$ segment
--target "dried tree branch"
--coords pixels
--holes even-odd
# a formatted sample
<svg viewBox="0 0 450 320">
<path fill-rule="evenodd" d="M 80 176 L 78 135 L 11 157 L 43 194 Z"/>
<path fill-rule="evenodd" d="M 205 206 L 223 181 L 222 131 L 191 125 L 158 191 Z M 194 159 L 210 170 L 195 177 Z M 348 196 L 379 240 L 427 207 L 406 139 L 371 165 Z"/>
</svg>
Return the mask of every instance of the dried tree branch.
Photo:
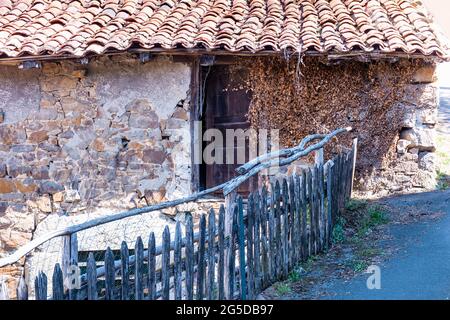
<svg viewBox="0 0 450 320">
<path fill-rule="evenodd" d="M 300 150 L 296 152 L 280 150 L 279 152 L 289 157 L 280 161 L 278 158 L 274 160 L 262 163 L 253 167 L 243 175 L 241 175 L 227 182 L 180 199 L 163 202 L 158 204 L 131 210 L 103 217 L 98 218 L 79 224 L 53 231 L 35 239 L 21 247 L 12 254 L 6 257 L 0 259 L 0 268 L 15 263 L 34 249 L 46 242 L 56 237 L 69 235 L 94 227 L 126 218 L 179 205 L 185 203 L 192 202 L 219 190 L 223 190 L 224 195 L 228 194 L 249 178 L 262 170 L 276 165 L 283 166 L 288 164 L 313 151 L 321 148 L 330 140 L 335 136 L 341 133 L 351 131 L 351 128 L 343 128 L 326 135 L 311 135 L 302 140 L 299 146 L 291 149 Z M 325 136 L 320 142 L 310 146 L 303 150 L 304 146 L 309 142 L 321 136 Z"/>
</svg>

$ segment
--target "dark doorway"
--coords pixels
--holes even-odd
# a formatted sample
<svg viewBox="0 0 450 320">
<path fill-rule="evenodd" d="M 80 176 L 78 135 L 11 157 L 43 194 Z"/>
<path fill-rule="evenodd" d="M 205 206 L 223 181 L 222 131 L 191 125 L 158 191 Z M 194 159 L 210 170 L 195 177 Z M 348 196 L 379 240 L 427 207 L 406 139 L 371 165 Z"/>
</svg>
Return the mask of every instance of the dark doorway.
<svg viewBox="0 0 450 320">
<path fill-rule="evenodd" d="M 203 132 L 209 129 L 218 129 L 222 134 L 224 146 L 226 145 L 226 129 L 248 129 L 250 126 L 247 116 L 251 99 L 251 94 L 245 87 L 245 81 L 248 71 L 243 68 L 231 67 L 228 65 L 216 65 L 202 68 L 203 79 L 205 79 L 205 88 L 204 86 L 205 97 L 203 109 Z M 203 164 L 201 167 L 201 183 L 204 188 L 209 188 L 215 186 L 231 179 L 236 176 L 235 169 L 242 164 L 237 163 L 237 152 L 245 152 L 245 161 L 249 161 L 249 144 L 247 138 L 243 151 L 235 138 L 233 146 L 234 160 L 231 165 L 226 162 L 226 148 L 218 148 L 215 150 L 223 154 L 224 163 Z M 246 195 L 257 187 L 257 178 L 252 178 L 239 187 L 238 192 L 243 195 Z M 207 146 L 210 142 L 204 142 L 203 149 Z"/>
</svg>

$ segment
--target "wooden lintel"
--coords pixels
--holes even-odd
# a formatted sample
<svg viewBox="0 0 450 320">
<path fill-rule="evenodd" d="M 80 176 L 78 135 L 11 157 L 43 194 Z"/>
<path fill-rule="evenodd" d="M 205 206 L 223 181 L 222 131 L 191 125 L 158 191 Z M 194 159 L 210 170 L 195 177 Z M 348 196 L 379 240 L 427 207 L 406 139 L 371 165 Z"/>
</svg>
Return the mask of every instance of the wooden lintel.
<svg viewBox="0 0 450 320">
<path fill-rule="evenodd" d="M 243 51 L 233 52 L 220 49 L 218 50 L 192 49 L 172 49 L 154 48 L 150 49 L 132 48 L 126 51 L 108 51 L 101 54 L 89 54 L 88 57 L 94 57 L 102 55 L 116 55 L 130 53 L 140 53 L 147 52 L 154 55 L 189 56 L 211 55 L 224 57 L 228 56 L 235 57 L 276 56 L 282 57 L 285 56 L 284 52 L 276 52 L 268 50 L 264 50 L 256 52 Z M 409 54 L 400 52 L 390 53 L 385 53 L 376 51 L 368 53 L 361 51 L 353 51 L 346 53 L 323 53 L 315 51 L 307 51 L 302 53 L 302 57 L 322 57 L 331 60 L 342 60 L 351 59 L 365 61 L 381 60 L 394 58 L 413 59 L 424 59 L 437 62 L 450 60 L 450 57 L 440 57 L 435 55 L 427 56 L 419 53 Z M 80 59 L 83 57 L 71 55 L 36 55 L 32 56 L 8 57 L 0 58 L 0 64 L 6 64 L 19 63 L 25 61 L 55 61 L 71 59 Z M 292 53 L 292 58 L 298 57 L 298 54 Z"/>
</svg>

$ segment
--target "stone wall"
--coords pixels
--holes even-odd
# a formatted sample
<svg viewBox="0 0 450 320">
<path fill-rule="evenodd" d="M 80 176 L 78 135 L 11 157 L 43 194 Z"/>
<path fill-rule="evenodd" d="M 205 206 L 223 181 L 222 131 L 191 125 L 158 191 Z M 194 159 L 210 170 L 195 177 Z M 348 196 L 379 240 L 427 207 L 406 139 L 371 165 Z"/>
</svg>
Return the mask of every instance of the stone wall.
<svg viewBox="0 0 450 320">
<path fill-rule="evenodd" d="M 367 195 L 383 196 L 394 193 L 402 193 L 417 192 L 435 189 L 436 185 L 436 149 L 435 128 L 437 121 L 439 98 L 436 74 L 436 65 L 428 64 L 416 70 L 406 87 L 405 93 L 392 112 L 400 112 L 403 116 L 400 131 L 394 141 L 396 147 L 394 156 L 387 165 L 368 169 L 372 171 L 368 178 L 360 179 L 357 184 L 358 189 Z"/>
<path fill-rule="evenodd" d="M 68 61 L 54 62 L 44 62 L 41 69 L 20 70 L 15 66 L 0 66 L 0 174 L 0 257 L 10 253 L 30 240 L 36 227 L 45 219 L 55 222 L 55 216 L 73 216 L 81 213 L 96 216 L 146 205 L 166 199 L 172 199 L 191 193 L 190 149 L 191 145 L 189 113 L 191 68 L 189 64 L 171 62 L 169 57 L 162 57 L 143 64 L 134 56 L 101 57 L 91 60 L 88 65 Z M 20 267 L 0 269 L 0 273 L 12 278 L 22 271 Z M 50 222 L 40 227 L 42 234 L 58 226 Z"/>
</svg>

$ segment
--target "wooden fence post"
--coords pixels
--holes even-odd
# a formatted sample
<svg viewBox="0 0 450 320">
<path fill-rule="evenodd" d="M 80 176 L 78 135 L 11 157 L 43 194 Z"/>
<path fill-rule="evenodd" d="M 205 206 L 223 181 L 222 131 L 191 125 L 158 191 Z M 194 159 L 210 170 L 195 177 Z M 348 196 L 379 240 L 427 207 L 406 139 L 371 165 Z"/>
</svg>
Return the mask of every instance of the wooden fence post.
<svg viewBox="0 0 450 320">
<path fill-rule="evenodd" d="M 135 243 L 135 272 L 134 276 L 135 290 L 135 300 L 144 300 L 144 248 L 142 239 L 139 235 Z"/>
<path fill-rule="evenodd" d="M 97 279 L 96 264 L 93 253 L 91 252 L 90 252 L 88 257 L 87 264 L 87 296 L 88 300 L 97 300 L 98 297 L 97 292 Z M 124 276 L 125 276 L 123 272 L 122 273 L 122 284 L 123 282 Z M 122 290 L 122 298 L 123 300 L 124 295 Z M 126 265 L 127 271 L 128 269 L 128 265 Z M 128 253 L 128 247 L 126 250 L 127 250 Z M 124 270 L 123 267 L 122 270 Z"/>
<path fill-rule="evenodd" d="M 61 269 L 59 263 L 57 263 L 54 268 L 52 280 L 52 299 L 55 300 L 63 300 L 64 298 L 63 274 Z"/>
<path fill-rule="evenodd" d="M 6 283 L 7 282 L 3 279 L 1 279 L 0 282 L 0 300 L 9 300 L 9 296 L 8 289 Z"/>
<path fill-rule="evenodd" d="M 206 237 L 206 220 L 205 215 L 202 215 L 200 219 L 200 237 L 198 247 L 197 271 L 197 297 L 196 295 L 197 300 L 204 300 L 205 274 L 205 269 Z"/>
<path fill-rule="evenodd" d="M 182 243 L 181 226 L 179 220 L 176 224 L 175 236 L 174 253 L 174 280 L 175 296 L 175 300 L 182 300 Z"/>
<path fill-rule="evenodd" d="M 78 247 L 77 234 L 76 233 L 63 237 L 62 267 L 63 277 L 65 286 L 68 291 L 70 301 L 71 300 L 76 300 L 77 293 L 77 289 L 73 288 L 74 285 L 79 282 L 79 279 L 72 279 L 74 268 L 78 266 Z M 75 283 L 74 283 L 70 280 L 75 280 Z"/>
<path fill-rule="evenodd" d="M 215 251 L 215 236 L 216 232 L 215 219 L 215 212 L 213 208 L 211 208 L 208 218 L 208 238 L 207 257 L 208 255 L 207 264 L 208 269 L 207 274 L 207 292 L 208 300 L 213 300 L 215 296 L 215 256 L 216 252 Z"/>
<path fill-rule="evenodd" d="M 115 276 L 114 261 L 114 257 L 111 249 L 108 247 L 105 254 L 105 300 L 115 300 Z"/>
<path fill-rule="evenodd" d="M 318 216 L 317 234 L 316 235 L 317 239 L 316 240 L 318 244 L 318 251 L 321 251 L 323 248 L 323 234 L 325 229 L 324 226 L 324 220 L 323 216 L 324 212 L 324 197 L 323 186 L 324 188 L 323 179 L 324 153 L 324 149 L 322 148 L 315 151 L 315 164 L 318 169 L 316 172 L 317 176 L 316 183 L 317 181 L 316 189 L 318 192 L 317 196 Z"/>
<path fill-rule="evenodd" d="M 224 251 L 225 249 L 224 228 L 225 214 L 225 210 L 222 204 L 219 211 L 218 232 L 218 248 L 219 252 L 218 269 L 218 299 L 222 301 L 225 297 L 225 285 L 226 283 L 224 279 L 224 273 L 227 265 L 225 261 Z"/>
<path fill-rule="evenodd" d="M 241 300 L 247 300 L 247 287 L 250 295 L 250 291 L 251 281 L 249 280 L 248 287 L 247 285 L 246 268 L 246 264 L 248 268 L 249 279 L 251 275 L 250 260 L 248 255 L 246 261 L 245 254 L 245 241 L 246 237 L 245 230 L 244 218 L 243 209 L 243 202 L 242 197 L 239 196 L 237 201 L 238 203 L 238 216 L 237 221 L 238 241 L 239 263 L 240 287 L 241 292 L 240 297 Z M 247 217 L 249 225 L 248 228 L 248 232 L 250 232 L 250 219 L 252 202 L 252 196 L 251 193 L 248 199 L 247 213 Z M 247 254 L 251 256 L 251 241 L 250 236 L 251 235 L 247 234 Z"/>
<path fill-rule="evenodd" d="M 129 292 L 130 294 L 129 285 L 130 272 L 129 267 L 129 251 L 127 243 L 124 241 L 122 241 L 121 246 L 121 259 L 122 263 L 121 268 L 121 299 L 124 300 L 129 300 Z"/>
<path fill-rule="evenodd" d="M 354 138 L 353 140 L 352 147 L 352 152 L 353 156 L 352 163 L 352 172 L 351 181 L 350 198 L 351 198 L 353 191 L 355 175 L 356 162 L 357 156 L 357 150 L 358 138 Z"/>
<path fill-rule="evenodd" d="M 166 226 L 163 233 L 162 242 L 163 240 L 162 247 L 162 257 L 161 274 L 162 300 L 169 300 L 170 296 L 170 239 L 170 232 L 168 226 Z"/>
<path fill-rule="evenodd" d="M 325 235 L 326 239 L 325 241 L 327 250 L 330 246 L 333 226 L 333 221 L 332 217 L 333 213 L 334 198 L 333 192 L 334 188 L 333 184 L 334 174 L 333 176 L 334 168 L 334 162 L 330 160 L 327 164 L 328 164 L 326 172 L 327 180 L 327 205 L 326 220 L 325 225 L 326 223 L 326 233 Z"/>
<path fill-rule="evenodd" d="M 185 253 L 186 255 L 186 281 L 185 279 L 187 300 L 193 300 L 194 296 L 194 267 L 195 263 L 194 258 L 194 254 L 193 231 L 193 221 L 192 216 L 189 212 L 186 217 L 186 235 L 185 233 L 186 241 Z M 154 239 L 153 242 L 154 244 Z"/>
<path fill-rule="evenodd" d="M 230 259 L 231 255 L 231 251 L 232 245 L 231 246 L 232 234 L 232 228 L 234 212 L 234 209 L 236 205 L 236 200 L 237 194 L 236 190 L 232 191 L 232 192 L 225 196 L 225 221 L 224 230 L 225 246 L 226 248 L 224 256 L 224 260 L 227 266 Z M 230 281 L 230 271 L 228 267 L 226 267 L 224 271 L 224 283 L 226 284 L 224 289 L 225 293 L 225 299 L 232 299 L 233 293 L 229 291 L 229 287 L 228 285 Z"/>
<path fill-rule="evenodd" d="M 156 300 L 156 273 L 155 275 L 156 261 L 155 252 L 156 250 L 155 237 L 152 231 L 149 236 L 148 245 L 148 292 L 149 290 L 148 296 L 149 300 Z M 186 286 L 188 292 L 190 287 Z M 187 274 L 189 271 L 186 266 Z M 188 253 L 186 250 L 186 254 L 188 258 Z M 185 280 L 188 281 L 187 275 Z M 188 244 L 186 244 L 186 248 L 188 248 Z M 187 257 L 185 261 L 188 261 Z M 192 218 L 191 221 L 192 224 Z"/>
<path fill-rule="evenodd" d="M 25 280 L 24 275 L 22 275 L 19 280 L 19 282 L 16 290 L 17 296 L 17 300 L 28 300 L 28 287 Z"/>
<path fill-rule="evenodd" d="M 47 300 L 47 278 L 46 274 L 41 271 L 35 279 L 35 299 L 38 300 Z"/>
</svg>

